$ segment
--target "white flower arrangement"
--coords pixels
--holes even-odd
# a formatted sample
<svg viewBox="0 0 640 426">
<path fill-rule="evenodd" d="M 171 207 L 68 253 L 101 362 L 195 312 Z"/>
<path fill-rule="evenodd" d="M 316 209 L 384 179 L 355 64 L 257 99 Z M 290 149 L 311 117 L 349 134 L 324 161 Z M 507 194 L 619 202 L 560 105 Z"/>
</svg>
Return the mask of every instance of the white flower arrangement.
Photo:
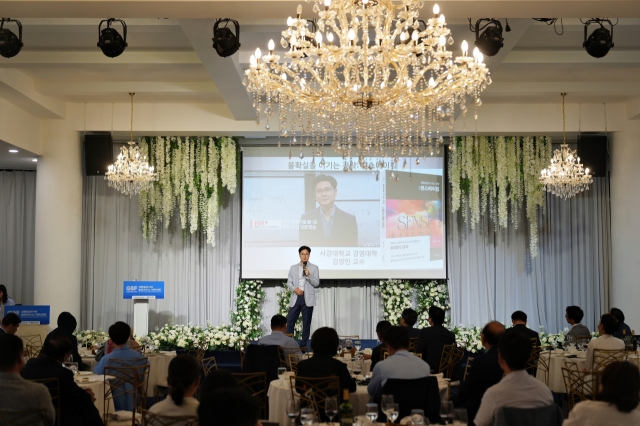
<svg viewBox="0 0 640 426">
<path fill-rule="evenodd" d="M 540 209 L 544 213 L 544 192 L 539 180 L 541 170 L 547 166 L 551 157 L 551 139 L 547 137 L 481 137 L 456 137 L 456 149 L 452 151 L 449 157 L 449 180 L 452 188 L 451 195 L 451 210 L 453 214 L 460 210 L 463 218 L 473 228 L 487 212 L 491 220 L 500 228 L 506 229 L 509 225 L 509 212 L 514 229 L 518 227 L 519 212 L 525 202 L 526 217 L 529 224 L 530 251 L 531 257 L 536 258 L 538 251 L 538 233 L 537 214 Z"/>
<path fill-rule="evenodd" d="M 432 306 L 436 306 L 441 308 L 446 312 L 450 311 L 450 305 L 448 288 L 446 282 L 446 281 L 439 282 L 434 280 L 427 282 L 415 282 L 416 300 L 416 309 L 418 313 L 418 324 L 419 328 L 423 328 L 429 326 L 428 319 L 429 318 L 428 309 Z M 446 327 L 449 322 L 449 317 L 447 316 L 443 325 Z"/>
<path fill-rule="evenodd" d="M 289 304 L 292 292 L 286 285 L 283 281 L 282 285 L 282 289 L 277 293 L 278 311 L 279 314 L 285 316 L 283 317 L 288 317 Z M 297 321 L 294 327 L 294 339 L 301 339 L 302 333 L 302 316 L 300 316 Z"/>
<path fill-rule="evenodd" d="M 472 353 L 477 353 L 484 350 L 481 340 L 480 336 L 482 331 L 482 327 L 470 326 L 465 327 L 461 325 L 454 327 L 452 331 L 456 337 L 456 341 L 459 346 L 464 346 L 466 350 Z"/>
<path fill-rule="evenodd" d="M 78 343 L 88 348 L 99 347 L 109 340 L 109 334 L 101 330 L 75 330 L 73 334 L 77 339 Z"/>
<path fill-rule="evenodd" d="M 233 324 L 250 340 L 256 340 L 264 334 L 264 328 L 262 324 L 262 307 L 266 294 L 262 287 L 262 280 L 241 280 L 237 288 L 235 303 L 236 311 L 232 313 L 231 318 Z"/>
<path fill-rule="evenodd" d="M 157 223 L 162 222 L 168 227 L 177 203 L 182 229 L 191 233 L 199 230 L 206 234 L 208 244 L 215 246 L 215 231 L 219 223 L 221 184 L 233 195 L 237 189 L 237 145 L 233 138 L 225 137 L 221 138 L 205 137 L 142 137 L 139 142 L 141 152 L 149 158 L 150 164 L 155 167 L 158 177 L 149 190 L 141 193 L 139 199 L 139 210 L 142 220 L 143 236 L 154 242 L 157 237 Z"/>
<path fill-rule="evenodd" d="M 384 318 L 393 325 L 399 325 L 402 312 L 404 309 L 412 307 L 413 286 L 408 281 L 398 280 L 381 280 L 379 286 L 375 288 L 375 293 L 379 295 L 383 306 Z"/>
<path fill-rule="evenodd" d="M 232 325 L 224 324 L 217 326 L 208 325 L 204 327 L 191 325 L 193 324 L 183 325 L 167 324 L 154 333 L 150 333 L 144 340 L 148 343 L 152 343 L 157 349 L 162 350 L 185 349 L 183 350 L 202 349 L 209 351 L 229 349 L 239 350 L 245 348 L 249 341 L 249 337 L 238 328 Z"/>
</svg>

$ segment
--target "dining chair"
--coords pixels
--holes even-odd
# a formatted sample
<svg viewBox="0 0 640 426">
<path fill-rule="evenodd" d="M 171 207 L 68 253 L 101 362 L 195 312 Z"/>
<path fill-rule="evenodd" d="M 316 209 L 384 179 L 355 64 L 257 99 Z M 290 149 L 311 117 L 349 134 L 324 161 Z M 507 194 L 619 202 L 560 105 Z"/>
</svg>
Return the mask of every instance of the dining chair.
<svg viewBox="0 0 640 426">
<path fill-rule="evenodd" d="M 568 367 L 561 367 L 567 395 L 568 410 L 571 411 L 576 403 L 587 400 L 594 400 L 595 395 L 599 387 L 601 372 L 599 371 L 592 371 L 588 372 L 580 371 L 576 363 L 570 363 Z"/>
<path fill-rule="evenodd" d="M 604 369 L 607 365 L 615 361 L 624 361 L 626 357 L 626 349 L 615 350 L 595 349 L 593 351 L 593 370 L 600 371 Z"/>
<path fill-rule="evenodd" d="M 452 355 L 454 351 L 455 343 L 447 345 L 444 345 L 442 351 L 439 365 L 438 369 L 435 373 L 441 373 L 445 374 L 446 379 L 447 378 L 446 373 L 450 364 Z"/>
<path fill-rule="evenodd" d="M 309 408 L 313 409 L 316 417 L 326 423 L 328 417 L 324 412 L 324 404 L 327 397 L 336 397 L 338 401 L 341 401 L 339 378 L 337 376 L 323 377 L 310 377 L 290 376 L 291 392 L 291 399 L 300 398 L 301 408 Z"/>
<path fill-rule="evenodd" d="M 44 379 L 32 379 L 28 381 L 42 384 L 46 386 L 50 394 L 52 402 L 56 415 L 56 425 L 59 426 L 60 424 L 60 395 L 59 378 L 46 378 Z"/>
<path fill-rule="evenodd" d="M 205 377 L 208 376 L 211 371 L 216 370 L 218 369 L 217 362 L 215 356 L 210 356 L 212 357 L 205 358 L 201 360 L 201 364 L 203 373 Z"/>
<path fill-rule="evenodd" d="M 303 358 L 300 356 L 303 354 L 298 354 L 294 353 L 288 355 L 289 363 L 289 370 L 297 374 L 298 370 L 298 364 Z"/>
<path fill-rule="evenodd" d="M 24 336 L 19 336 L 22 340 L 24 345 L 31 345 L 39 347 L 43 347 L 42 339 L 41 335 L 26 335 Z"/>
<path fill-rule="evenodd" d="M 502 407 L 497 411 L 494 422 L 494 426 L 511 426 L 532 425 L 561 426 L 564 420 L 563 412 L 557 404 L 551 404 L 546 406 L 535 408 L 526 408 Z"/>
<path fill-rule="evenodd" d="M 466 363 L 462 381 L 464 382 L 466 380 L 469 370 L 474 359 L 474 357 L 470 357 L 468 358 Z"/>
<path fill-rule="evenodd" d="M 388 394 L 393 395 L 393 400 L 399 404 L 399 419 L 409 416 L 412 409 L 422 409 L 431 424 L 438 424 L 441 420 L 439 415 L 440 407 L 440 394 L 437 377 L 432 376 L 415 379 L 387 379 L 380 392 L 374 396 L 373 401 L 380 405 L 382 395 Z M 382 422 L 386 420 L 386 415 L 380 410 L 378 420 Z"/>
<path fill-rule="evenodd" d="M 46 409 L 29 409 L 31 410 L 17 411 L 0 411 L 0 425 L 7 426 L 21 426 L 33 424 L 37 425 L 44 424 L 46 417 Z"/>
<path fill-rule="evenodd" d="M 452 349 L 449 361 L 446 372 L 442 371 L 445 375 L 443 377 L 451 379 L 453 375 L 454 369 L 462 360 L 464 356 L 466 347 L 454 343 L 454 347 Z"/>
<path fill-rule="evenodd" d="M 236 378 L 241 389 L 248 391 L 259 403 L 261 411 L 261 418 L 268 418 L 267 390 L 266 373 L 262 372 L 256 373 L 231 373 Z"/>
<path fill-rule="evenodd" d="M 417 349 L 418 337 L 413 337 L 409 339 L 409 352 L 413 352 L 415 353 Z"/>
<path fill-rule="evenodd" d="M 541 346 L 534 346 L 528 360 L 526 369 L 529 374 L 536 377 L 539 372 L 545 375 L 544 383 L 548 385 L 549 378 L 550 362 L 551 350 L 546 349 Z"/>
<path fill-rule="evenodd" d="M 290 365 L 288 359 L 288 352 L 285 350 L 288 349 L 281 346 L 277 347 L 278 352 L 278 356 L 281 368 L 285 368 L 289 369 Z"/>
<path fill-rule="evenodd" d="M 200 364 L 204 358 L 206 353 L 206 348 L 195 348 L 197 349 L 192 349 L 187 351 L 187 355 L 189 355 L 195 357 L 197 362 Z"/>
<path fill-rule="evenodd" d="M 42 346 L 33 345 L 28 343 L 25 347 L 27 356 L 28 359 L 37 358 L 39 357 L 42 351 Z"/>
<path fill-rule="evenodd" d="M 139 365 L 115 366 L 109 365 L 105 368 L 104 389 L 104 393 L 103 397 L 105 410 L 104 415 L 104 422 L 105 426 L 114 422 L 109 420 L 109 411 L 112 401 L 115 411 L 128 411 L 132 412 L 131 425 L 136 426 L 136 413 L 141 413 L 146 408 L 147 390 L 150 365 L 147 363 Z"/>
<path fill-rule="evenodd" d="M 198 425 L 198 416 L 168 416 L 156 414 L 145 409 L 142 410 L 143 426 L 194 426 Z"/>
</svg>

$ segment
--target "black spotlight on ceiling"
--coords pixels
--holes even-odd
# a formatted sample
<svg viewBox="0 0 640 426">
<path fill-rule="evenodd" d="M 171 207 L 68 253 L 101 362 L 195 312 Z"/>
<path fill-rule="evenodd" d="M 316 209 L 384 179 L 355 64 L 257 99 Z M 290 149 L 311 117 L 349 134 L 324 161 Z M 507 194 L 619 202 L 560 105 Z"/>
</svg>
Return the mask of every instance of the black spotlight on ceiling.
<svg viewBox="0 0 640 426">
<path fill-rule="evenodd" d="M 105 56 L 113 58 L 122 54 L 128 45 L 127 42 L 127 28 L 126 23 L 122 20 L 113 18 L 109 18 L 100 22 L 99 27 L 99 40 L 97 45 L 102 51 Z M 122 25 L 124 37 L 120 35 L 116 29 L 111 27 L 114 22 L 118 22 Z M 106 26 L 103 30 L 102 26 L 106 21 Z"/>
<path fill-rule="evenodd" d="M 241 45 L 240 40 L 240 27 L 238 21 L 228 18 L 223 19 L 218 19 L 215 23 L 213 29 L 213 47 L 220 57 L 229 57 L 238 51 Z M 230 22 L 234 24 L 235 28 L 235 35 L 228 26 Z"/>
<path fill-rule="evenodd" d="M 607 55 L 610 49 L 614 47 L 613 38 L 613 30 L 614 24 L 608 19 L 593 18 L 584 23 L 584 41 L 583 46 L 589 55 L 596 58 L 601 58 Z M 599 28 L 596 28 L 587 39 L 587 32 L 588 26 L 593 23 L 599 25 Z M 603 23 L 608 23 L 610 30 L 604 27 Z"/>
<path fill-rule="evenodd" d="M 477 21 L 474 28 L 471 23 L 471 18 L 469 21 L 470 30 L 475 33 L 476 37 L 475 45 L 477 46 L 481 53 L 487 56 L 495 56 L 503 46 L 504 37 L 502 37 L 503 29 L 499 20 L 492 18 L 484 18 Z M 508 27 L 508 31 L 510 31 L 510 27 Z M 484 31 L 480 34 L 483 29 Z"/>
<path fill-rule="evenodd" d="M 23 46 L 22 39 L 22 24 L 17 20 L 2 17 L 0 25 L 0 55 L 6 58 L 11 58 L 17 55 L 21 50 Z M 10 30 L 4 27 L 5 22 L 7 23 L 14 22 L 18 25 L 18 37 Z"/>
</svg>

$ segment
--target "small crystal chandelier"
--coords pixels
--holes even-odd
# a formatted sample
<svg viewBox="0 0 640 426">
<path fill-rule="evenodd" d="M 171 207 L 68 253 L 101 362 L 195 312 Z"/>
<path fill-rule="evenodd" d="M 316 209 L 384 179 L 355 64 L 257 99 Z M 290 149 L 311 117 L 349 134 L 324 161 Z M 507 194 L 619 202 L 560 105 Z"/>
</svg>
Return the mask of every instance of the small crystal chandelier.
<svg viewBox="0 0 640 426">
<path fill-rule="evenodd" d="M 105 178 L 108 182 L 109 186 L 114 188 L 122 193 L 131 197 L 138 194 L 142 191 L 148 190 L 152 183 L 158 177 L 154 172 L 154 167 L 148 164 L 146 156 L 142 156 L 136 143 L 133 139 L 133 97 L 136 93 L 129 93 L 131 100 L 131 116 L 130 139 L 128 143 L 128 147 L 124 146 L 120 148 L 120 153 L 115 164 L 108 166 L 108 170 L 105 174 Z"/>
<path fill-rule="evenodd" d="M 302 18 L 302 6 L 298 6 L 296 18 L 287 18 L 288 29 L 282 32 L 281 45 L 288 50 L 283 61 L 274 53 L 275 45 L 273 39 L 268 42 L 268 55 L 263 56 L 259 47 L 251 57 L 243 83 L 253 95 L 258 124 L 261 111 L 266 115 L 266 130 L 270 129 L 269 119 L 274 115 L 277 103 L 281 137 L 289 138 L 291 148 L 299 145 L 302 159 L 302 145 L 311 146 L 313 155 L 323 156 L 324 146 L 332 132 L 332 149 L 344 157 L 344 170 L 396 167 L 400 156 L 419 157 L 439 151 L 447 121 L 452 137 L 456 104 L 465 115 L 468 96 L 477 108 L 482 104 L 479 95 L 491 81 L 483 56 L 476 47 L 472 57 L 468 56 L 468 43 L 463 41 L 461 56 L 454 57 L 446 46 L 454 43 L 437 3 L 433 9 L 433 16 L 426 21 L 418 19 L 423 0 L 306 0 L 314 4 L 313 9 L 319 19 L 310 22 Z"/>
<path fill-rule="evenodd" d="M 565 99 L 566 93 L 562 93 L 563 127 L 563 143 L 560 149 L 555 150 L 549 167 L 541 171 L 541 176 L 540 180 L 544 188 L 544 190 L 565 199 L 570 198 L 585 190 L 588 190 L 590 185 L 593 181 L 588 168 L 584 169 L 575 150 L 571 150 L 566 142 L 565 103 Z"/>
</svg>

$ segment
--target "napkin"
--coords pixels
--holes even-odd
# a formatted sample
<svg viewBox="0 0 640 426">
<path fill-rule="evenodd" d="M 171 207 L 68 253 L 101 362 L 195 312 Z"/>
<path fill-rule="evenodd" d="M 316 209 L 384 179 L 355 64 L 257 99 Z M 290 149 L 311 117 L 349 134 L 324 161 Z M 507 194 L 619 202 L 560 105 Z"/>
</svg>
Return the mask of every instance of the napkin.
<svg viewBox="0 0 640 426">
<path fill-rule="evenodd" d="M 364 348 L 362 352 L 367 355 L 372 355 L 372 349 L 370 348 Z"/>
<path fill-rule="evenodd" d="M 114 413 L 109 413 L 109 415 L 112 420 L 116 420 L 123 421 L 130 420 L 132 419 L 132 415 L 135 415 L 136 421 L 142 421 L 142 415 L 139 413 L 134 413 L 130 411 L 122 410 L 121 411 L 117 411 Z"/>
</svg>

